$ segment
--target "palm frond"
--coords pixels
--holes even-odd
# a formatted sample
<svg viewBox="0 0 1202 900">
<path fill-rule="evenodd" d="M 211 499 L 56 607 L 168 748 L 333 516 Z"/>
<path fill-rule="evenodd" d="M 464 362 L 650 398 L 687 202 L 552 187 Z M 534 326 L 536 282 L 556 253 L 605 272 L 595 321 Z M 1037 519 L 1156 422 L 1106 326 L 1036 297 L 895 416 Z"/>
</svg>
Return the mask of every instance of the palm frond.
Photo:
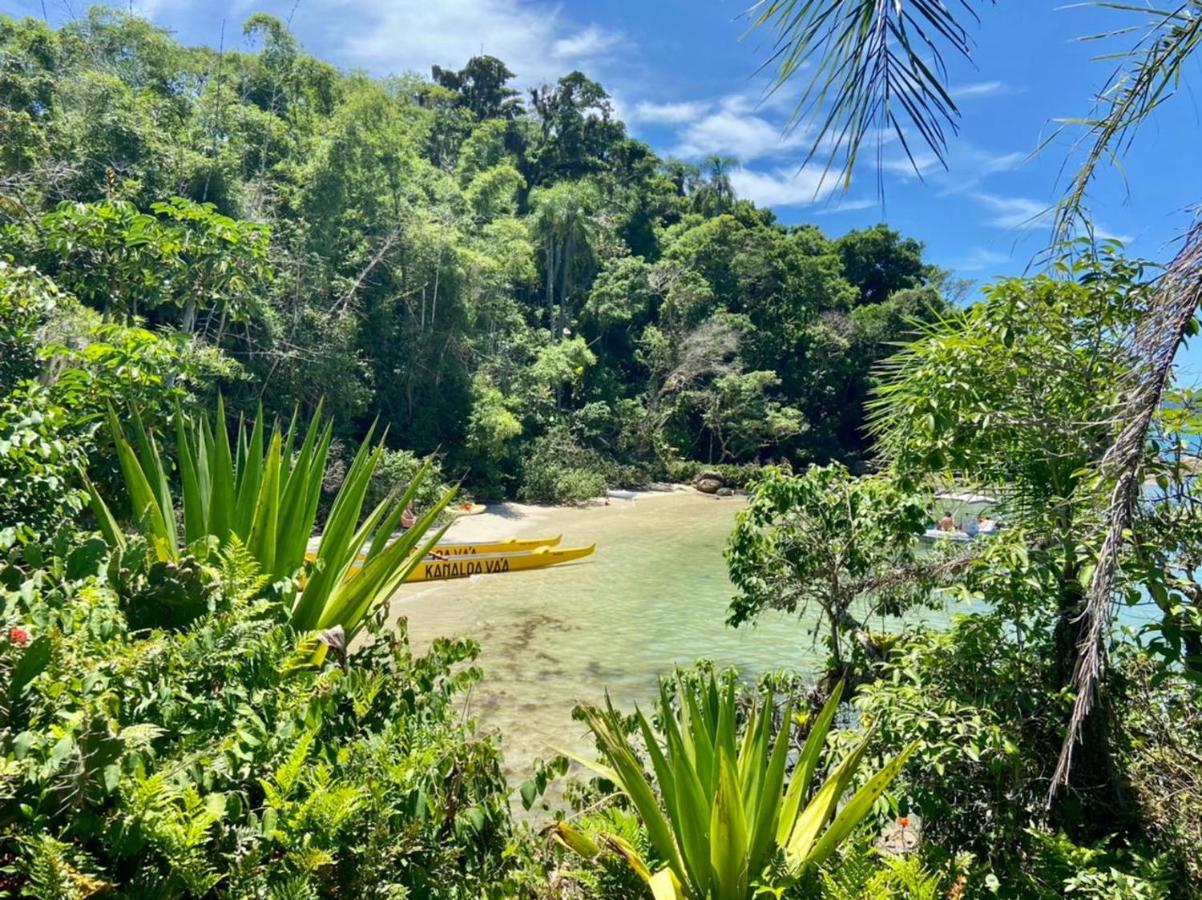
<svg viewBox="0 0 1202 900">
<path fill-rule="evenodd" d="M 881 175 L 884 149 L 891 136 L 897 139 L 915 173 L 922 174 L 918 145 L 923 144 L 941 164 L 945 164 L 948 132 L 956 133 L 959 113 L 947 84 L 944 52 L 969 57 L 972 43 L 961 17 L 978 18 L 969 0 L 945 3 L 940 0 L 760 0 L 751 10 L 755 28 L 768 28 L 776 32 L 772 54 L 763 66 L 777 66 L 772 92 L 781 90 L 805 69 L 813 70 L 789 121 L 790 130 L 811 119 L 817 124 L 809 136 L 811 146 L 805 164 L 825 154 L 824 179 L 837 166 L 844 188 L 848 185 L 862 145 L 875 131 L 878 179 Z"/>
<path fill-rule="evenodd" d="M 1101 8 L 1150 16 L 1146 25 L 1119 28 L 1107 33 L 1087 36 L 1084 40 L 1099 40 L 1139 32 L 1143 33 L 1127 52 L 1100 58 L 1121 60 L 1098 95 L 1095 106 L 1098 114 L 1092 118 L 1065 120 L 1064 124 L 1086 127 L 1085 141 L 1091 144 L 1057 211 L 1057 233 L 1065 237 L 1078 222 L 1088 221 L 1084 211 L 1085 196 L 1100 164 L 1106 162 L 1116 163 L 1134 139 L 1137 127 L 1168 99 L 1180 83 L 1186 62 L 1202 44 L 1202 2 L 1189 0 L 1169 10 L 1108 2 L 1094 4 Z"/>
</svg>

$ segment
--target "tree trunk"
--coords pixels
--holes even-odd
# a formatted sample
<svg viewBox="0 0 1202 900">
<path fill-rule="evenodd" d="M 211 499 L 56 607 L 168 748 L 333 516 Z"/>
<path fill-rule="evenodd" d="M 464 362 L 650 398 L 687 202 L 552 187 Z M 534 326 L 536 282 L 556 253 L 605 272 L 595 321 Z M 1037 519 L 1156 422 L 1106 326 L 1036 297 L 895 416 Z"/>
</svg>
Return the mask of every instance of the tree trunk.
<svg viewBox="0 0 1202 900">
<path fill-rule="evenodd" d="M 1110 711 L 1104 695 L 1099 694 L 1091 715 L 1084 721 L 1069 778 L 1070 791 L 1060 791 L 1051 807 L 1053 818 L 1071 834 L 1083 840 L 1101 837 L 1122 831 L 1130 818 L 1130 806 L 1113 759 Z M 1088 623 L 1083 615 L 1086 604 L 1085 590 L 1081 582 L 1075 542 L 1066 540 L 1064 544 L 1064 560 L 1061 579 L 1058 614 L 1054 634 L 1055 659 L 1053 668 L 1054 686 L 1059 689 L 1073 689 L 1078 648 L 1087 637 Z"/>
<path fill-rule="evenodd" d="M 546 289 L 547 323 L 548 330 L 552 332 L 552 341 L 556 340 L 554 333 L 554 285 L 556 270 L 556 246 L 554 236 L 550 234 L 547 239 L 546 254 Z"/>
<path fill-rule="evenodd" d="M 556 341 L 561 340 L 567 324 L 569 279 L 571 264 L 575 251 L 576 236 L 574 232 L 569 232 L 565 245 L 565 250 L 560 263 L 561 270 L 560 275 L 561 282 L 560 297 L 559 319 L 555 337 Z"/>
<path fill-rule="evenodd" d="M 195 330 L 195 326 L 197 315 L 197 304 L 194 296 L 189 296 L 185 306 L 181 326 L 181 331 L 186 334 L 191 334 Z"/>
</svg>

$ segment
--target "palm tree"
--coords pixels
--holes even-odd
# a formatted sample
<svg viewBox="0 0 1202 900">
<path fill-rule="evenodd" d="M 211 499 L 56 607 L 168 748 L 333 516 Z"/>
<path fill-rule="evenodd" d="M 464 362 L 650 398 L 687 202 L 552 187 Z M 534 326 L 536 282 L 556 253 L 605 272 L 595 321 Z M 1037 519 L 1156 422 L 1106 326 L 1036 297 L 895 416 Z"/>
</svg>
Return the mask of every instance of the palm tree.
<svg viewBox="0 0 1202 900">
<path fill-rule="evenodd" d="M 731 179 L 731 173 L 739 168 L 739 162 L 735 157 L 712 154 L 703 159 L 702 167 L 708 174 L 708 178 L 696 191 L 694 201 L 696 208 L 706 216 L 715 216 L 729 211 L 734 204 L 735 194 Z"/>
<path fill-rule="evenodd" d="M 548 326 L 555 342 L 559 342 L 568 324 L 573 276 L 577 276 L 581 257 L 589 253 L 598 228 L 594 213 L 599 202 L 598 193 L 592 185 L 583 181 L 565 181 L 546 188 L 536 188 L 531 195 L 534 230 L 541 238 L 544 247 L 545 287 Z M 558 319 L 555 315 L 556 296 L 559 300 Z"/>
<path fill-rule="evenodd" d="M 942 163 L 946 156 L 948 131 L 955 132 L 959 113 L 947 81 L 943 53 L 969 55 L 969 26 L 978 20 L 971 0 L 762 0 L 753 7 L 755 26 L 775 30 L 774 50 L 765 65 L 776 65 L 775 91 L 790 83 L 803 68 L 813 70 L 790 119 L 791 128 L 803 119 L 818 122 L 806 163 L 825 153 L 825 174 L 837 167 L 846 186 L 864 143 L 875 134 L 878 162 L 885 138 L 892 132 L 917 170 L 912 142 L 921 141 Z M 1110 493 L 1098 560 L 1089 586 L 1073 668 L 1074 706 L 1062 745 L 1049 799 L 1068 783 L 1075 749 L 1094 710 L 1105 656 L 1117 564 L 1139 492 L 1143 454 L 1150 425 L 1171 379 L 1176 353 L 1191 328 L 1202 297 L 1202 223 L 1195 223 L 1185 234 L 1181 248 L 1159 280 L 1140 332 L 1141 366 L 1131 374 L 1125 402 L 1115 417 L 1117 436 L 1099 466 Z M 1138 129 L 1181 82 L 1186 63 L 1202 43 L 1202 0 L 1181 0 L 1167 11 L 1106 4 L 1110 8 L 1150 16 L 1146 24 L 1092 37 L 1133 33 L 1139 35 L 1101 89 L 1093 114 L 1085 120 L 1087 151 L 1056 211 L 1055 239 L 1067 239 L 1079 227 L 1092 236 L 1083 200 L 1101 161 L 1119 156 L 1130 144 Z"/>
</svg>

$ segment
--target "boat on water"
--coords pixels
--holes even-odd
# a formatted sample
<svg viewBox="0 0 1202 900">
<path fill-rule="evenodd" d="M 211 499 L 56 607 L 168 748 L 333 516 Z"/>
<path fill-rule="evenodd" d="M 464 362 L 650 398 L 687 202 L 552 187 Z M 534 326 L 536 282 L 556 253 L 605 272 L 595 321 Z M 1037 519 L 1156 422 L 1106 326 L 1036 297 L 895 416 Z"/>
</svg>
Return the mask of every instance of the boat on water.
<svg viewBox="0 0 1202 900">
<path fill-rule="evenodd" d="M 969 492 L 951 491 L 940 492 L 935 494 L 935 499 L 942 501 L 971 504 L 994 505 L 998 504 L 998 499 L 989 495 Z"/>
<path fill-rule="evenodd" d="M 426 558 L 416 566 L 411 575 L 406 579 L 407 583 L 462 578 L 478 575 L 495 574 L 544 568 L 587 557 L 595 551 L 595 544 L 584 547 L 560 548 L 544 546 L 525 552 L 458 557 L 446 559 Z"/>
<path fill-rule="evenodd" d="M 557 548 L 561 535 L 543 538 L 512 538 L 495 541 L 467 542 L 438 544 L 416 566 L 406 581 L 411 582 L 455 579 L 484 574 L 495 574 L 544 568 L 587 557 L 595 551 L 595 544 L 585 547 Z M 366 555 L 359 555 L 349 573 L 351 577 L 363 565 Z M 311 561 L 316 556 L 311 552 L 306 558 Z"/>
<path fill-rule="evenodd" d="M 492 541 L 447 542 L 438 544 L 431 550 L 430 558 L 471 556 L 503 554 L 536 550 L 541 547 L 553 547 L 559 545 L 562 535 L 556 535 L 551 537 L 539 538 L 518 538 L 514 537 Z"/>
<path fill-rule="evenodd" d="M 967 543 L 973 541 L 974 537 L 962 531 L 947 531 L 936 528 L 928 528 L 919 538 L 928 543 L 935 543 L 941 541 L 949 541 L 955 543 Z"/>
<path fill-rule="evenodd" d="M 997 526 L 979 529 L 975 534 L 970 534 L 960 530 L 948 531 L 933 527 L 927 529 L 919 538 L 923 541 L 929 543 L 936 543 L 942 541 L 949 541 L 955 543 L 969 543 L 974 541 L 979 537 L 986 537 L 997 533 Z"/>
<path fill-rule="evenodd" d="M 533 538 L 510 538 L 488 541 L 445 542 L 435 545 L 427 556 L 428 559 L 444 559 L 444 558 L 529 552 L 544 547 L 553 547 L 559 545 L 562 535 L 556 535 L 551 537 Z M 313 561 L 317 556 L 313 550 L 306 554 L 307 561 Z M 362 563 L 366 555 L 360 554 L 356 561 Z"/>
</svg>

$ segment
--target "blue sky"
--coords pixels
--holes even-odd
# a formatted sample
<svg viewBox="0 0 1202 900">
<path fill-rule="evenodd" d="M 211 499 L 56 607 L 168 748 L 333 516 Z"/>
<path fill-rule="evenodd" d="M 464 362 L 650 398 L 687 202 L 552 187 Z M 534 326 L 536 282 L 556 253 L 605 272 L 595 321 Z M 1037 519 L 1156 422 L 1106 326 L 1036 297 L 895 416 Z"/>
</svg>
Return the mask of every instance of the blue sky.
<svg viewBox="0 0 1202 900">
<path fill-rule="evenodd" d="M 1034 156 L 1035 148 L 1056 129 L 1058 118 L 1084 116 L 1113 64 L 1092 59 L 1123 44 L 1081 43 L 1075 38 L 1138 22 L 1136 17 L 1095 8 L 1019 0 L 981 7 L 973 59 L 951 61 L 950 84 L 962 112 L 959 134 L 952 137 L 947 171 L 923 157 L 923 178 L 918 180 L 898 152 L 885 151 L 885 207 L 878 200 L 875 170 L 866 165 L 845 194 L 811 169 L 798 171 L 805 145 L 805 132 L 783 133 L 794 92 L 765 98 L 765 77 L 756 71 L 767 52 L 767 35 L 747 35 L 746 0 L 616 0 L 606 3 L 545 3 L 540 0 L 132 0 L 132 8 L 171 29 L 186 43 L 219 44 L 240 46 L 243 19 L 259 10 L 287 19 L 308 50 L 345 68 L 361 68 L 378 75 L 427 70 L 432 63 L 457 66 L 479 51 L 504 58 L 523 84 L 539 83 L 578 67 L 605 85 L 632 132 L 664 154 L 695 158 L 714 152 L 736 156 L 743 166 L 733 178 L 739 194 L 773 207 L 785 222 L 814 222 L 833 234 L 883 221 L 925 242 L 930 260 L 976 282 L 1024 271 L 1048 240 L 1045 210 L 1057 198 L 1072 151 L 1071 132 Z M 1132 254 L 1164 260 L 1189 218 L 1188 204 L 1202 200 L 1202 168 L 1188 162 L 1198 154 L 1199 110 L 1196 98 L 1184 90 L 1159 111 L 1123 159 L 1124 173 L 1107 170 L 1089 197 L 1099 232 L 1121 238 Z M 82 0 L 0 0 L 0 11 L 61 21 L 86 7 Z M 1190 352 L 1190 367 L 1202 372 L 1202 352 Z"/>
</svg>

